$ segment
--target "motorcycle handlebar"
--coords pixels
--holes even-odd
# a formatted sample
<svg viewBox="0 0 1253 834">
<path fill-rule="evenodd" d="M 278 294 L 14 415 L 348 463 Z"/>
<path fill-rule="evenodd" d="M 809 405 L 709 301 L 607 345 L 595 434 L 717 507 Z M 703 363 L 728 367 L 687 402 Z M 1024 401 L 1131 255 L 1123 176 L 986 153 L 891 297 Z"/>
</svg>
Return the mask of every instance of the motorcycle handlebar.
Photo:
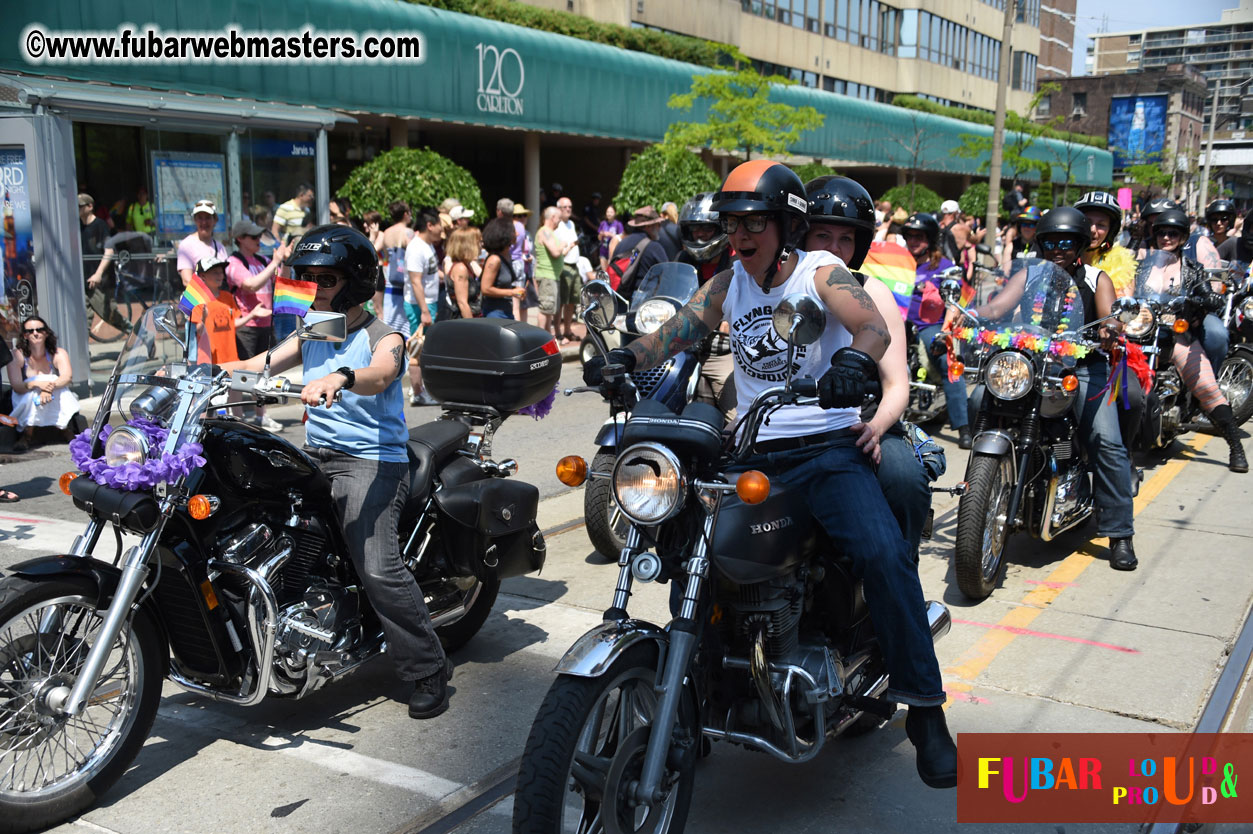
<svg viewBox="0 0 1253 834">
<path fill-rule="evenodd" d="M 807 377 L 792 380 L 788 387 L 788 392 L 799 397 L 808 398 L 817 397 L 817 380 Z M 871 380 L 867 382 L 865 393 L 869 397 L 877 399 L 882 395 L 882 384 L 877 380 Z"/>
</svg>

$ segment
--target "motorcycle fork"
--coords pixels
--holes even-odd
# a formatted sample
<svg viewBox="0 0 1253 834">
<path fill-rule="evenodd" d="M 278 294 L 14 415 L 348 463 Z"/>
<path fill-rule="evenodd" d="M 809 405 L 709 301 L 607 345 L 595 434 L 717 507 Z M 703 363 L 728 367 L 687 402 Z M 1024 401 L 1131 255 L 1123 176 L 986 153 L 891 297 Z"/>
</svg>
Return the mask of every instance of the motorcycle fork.
<svg viewBox="0 0 1253 834">
<path fill-rule="evenodd" d="M 1006 513 L 1006 533 L 1010 532 L 1014 527 L 1025 488 L 1030 466 L 1033 458 L 1032 449 L 1039 442 L 1040 432 L 1040 422 L 1039 417 L 1040 403 L 1038 398 L 1023 421 L 1019 441 L 1019 467 L 1014 488 Z"/>
</svg>

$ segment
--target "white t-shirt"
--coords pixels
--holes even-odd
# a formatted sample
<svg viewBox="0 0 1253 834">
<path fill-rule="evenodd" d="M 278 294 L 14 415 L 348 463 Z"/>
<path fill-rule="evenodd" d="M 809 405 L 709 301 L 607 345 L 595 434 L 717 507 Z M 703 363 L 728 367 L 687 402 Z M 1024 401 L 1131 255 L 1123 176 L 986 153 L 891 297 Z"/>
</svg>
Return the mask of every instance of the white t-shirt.
<svg viewBox="0 0 1253 834">
<path fill-rule="evenodd" d="M 564 257 L 564 264 L 576 265 L 580 254 L 577 244 L 578 238 L 578 233 L 572 219 L 560 222 L 555 233 L 556 238 L 563 243 L 571 243 L 575 244 Z"/>
<path fill-rule="evenodd" d="M 406 248 L 405 261 L 406 272 L 418 273 L 422 275 L 422 285 L 428 306 L 436 304 L 438 300 L 439 278 L 434 247 L 419 236 L 415 235 Z M 406 280 L 404 290 L 404 301 L 409 304 L 417 304 L 411 282 Z"/>
<path fill-rule="evenodd" d="M 583 284 L 595 279 L 595 275 L 590 261 L 585 257 L 578 257 L 576 268 Z"/>
<path fill-rule="evenodd" d="M 776 283 L 767 295 L 746 272 L 738 260 L 733 264 L 733 275 L 723 305 L 724 320 L 729 323 L 732 352 L 735 359 L 734 377 L 740 414 L 745 414 L 755 397 L 768 388 L 783 385 L 786 377 L 787 342 L 775 333 L 773 325 L 774 306 L 783 298 L 794 293 L 803 293 L 818 299 L 813 273 L 822 266 L 841 263 L 836 256 L 826 251 L 798 252 L 799 262 L 789 278 L 781 284 Z M 823 409 L 816 406 L 788 406 L 774 412 L 758 433 L 758 440 L 805 436 L 846 428 L 859 420 L 859 408 Z M 852 344 L 852 334 L 827 310 L 825 331 L 816 343 L 797 348 L 793 363 L 793 378 L 810 377 L 818 379 L 828 368 L 835 351 Z"/>
</svg>

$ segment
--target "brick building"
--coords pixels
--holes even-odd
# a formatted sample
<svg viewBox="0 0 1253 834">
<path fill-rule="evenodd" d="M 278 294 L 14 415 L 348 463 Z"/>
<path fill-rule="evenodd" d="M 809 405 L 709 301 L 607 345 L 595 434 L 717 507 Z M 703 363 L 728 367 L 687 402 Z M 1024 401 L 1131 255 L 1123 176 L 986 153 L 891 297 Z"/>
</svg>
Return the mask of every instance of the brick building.
<svg viewBox="0 0 1253 834">
<path fill-rule="evenodd" d="M 1048 0 L 1040 5 L 1040 45 L 1037 68 L 1037 82 L 1042 83 L 1070 76 L 1075 38 L 1075 19 L 1077 8 L 1077 0 Z"/>
</svg>

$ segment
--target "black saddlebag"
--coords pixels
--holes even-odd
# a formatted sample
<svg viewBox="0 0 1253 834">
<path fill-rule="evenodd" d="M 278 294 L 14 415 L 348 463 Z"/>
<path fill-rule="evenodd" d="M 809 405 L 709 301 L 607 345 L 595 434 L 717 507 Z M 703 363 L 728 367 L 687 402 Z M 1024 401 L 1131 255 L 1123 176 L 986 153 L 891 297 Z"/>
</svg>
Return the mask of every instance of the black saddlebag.
<svg viewBox="0 0 1253 834">
<path fill-rule="evenodd" d="M 440 490 L 433 499 L 440 514 L 440 534 L 448 560 L 454 567 L 484 579 L 493 573 L 503 579 L 539 571 L 544 564 L 545 548 L 536 521 L 539 489 L 528 483 L 497 478 L 490 478 Z"/>
</svg>

